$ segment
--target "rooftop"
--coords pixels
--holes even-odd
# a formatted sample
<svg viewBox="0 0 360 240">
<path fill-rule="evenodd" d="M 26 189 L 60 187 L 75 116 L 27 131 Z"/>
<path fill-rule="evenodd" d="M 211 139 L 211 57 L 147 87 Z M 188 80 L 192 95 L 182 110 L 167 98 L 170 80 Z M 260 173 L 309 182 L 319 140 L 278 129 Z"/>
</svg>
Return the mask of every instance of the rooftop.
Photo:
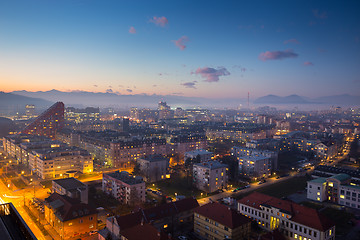
<svg viewBox="0 0 360 240">
<path fill-rule="evenodd" d="M 155 154 L 157 155 L 151 155 L 144 157 L 146 158 L 140 158 L 151 162 L 164 161 L 169 161 L 169 159 L 161 155 Z"/>
<path fill-rule="evenodd" d="M 228 166 L 217 161 L 208 161 L 210 162 L 199 163 L 195 163 L 194 166 L 196 166 L 212 169 L 226 168 Z"/>
<path fill-rule="evenodd" d="M 219 223 L 232 229 L 234 229 L 238 227 L 251 222 L 252 221 L 248 218 L 240 214 L 235 210 L 228 207 L 224 205 L 219 203 L 213 202 L 214 203 L 209 203 L 200 207 L 196 209 L 195 210 L 194 212 L 206 217 Z"/>
<path fill-rule="evenodd" d="M 317 183 L 322 183 L 326 182 L 327 178 L 321 177 L 320 178 L 316 178 L 308 182 Z"/>
<path fill-rule="evenodd" d="M 64 222 L 72 219 L 76 219 L 76 218 L 94 214 L 98 213 L 97 212 L 97 210 L 89 205 L 84 203 L 81 203 L 78 199 L 74 199 L 69 197 L 65 195 L 61 195 L 57 193 L 52 193 L 49 197 L 45 199 L 45 204 L 51 208 L 55 214 L 60 220 Z"/>
<path fill-rule="evenodd" d="M 117 222 L 121 229 L 125 229 L 133 227 L 140 224 L 143 220 L 146 224 L 147 223 L 168 217 L 197 208 L 199 205 L 196 199 L 190 198 L 186 198 L 181 200 L 173 202 L 160 205 L 156 207 L 145 209 L 140 209 L 137 212 L 126 215 L 116 217 Z"/>
<path fill-rule="evenodd" d="M 198 150 L 190 151 L 185 153 L 185 154 L 190 155 L 196 155 L 194 156 L 198 155 L 213 154 L 213 153 L 208 151 L 204 149 L 200 149 Z"/>
<path fill-rule="evenodd" d="M 342 174 L 338 174 L 331 177 L 329 178 L 333 178 L 339 180 L 341 182 L 351 179 L 351 178 L 352 177 L 347 174 L 341 173 Z"/>
<path fill-rule="evenodd" d="M 291 215 L 290 220 L 298 223 L 321 231 L 325 231 L 334 226 L 335 223 L 318 212 L 314 209 L 303 206 L 287 200 L 280 199 L 256 192 L 255 192 L 237 201 L 240 203 L 254 208 L 261 209 L 260 206 L 263 205 L 270 206 L 281 210 L 282 211 Z"/>
<path fill-rule="evenodd" d="M 107 175 L 111 177 L 121 181 L 130 185 L 139 184 L 144 182 L 142 177 L 138 176 L 133 176 L 129 174 L 129 173 L 125 171 L 120 172 L 118 171 L 114 171 L 116 172 L 104 174 L 104 176 Z"/>
<path fill-rule="evenodd" d="M 145 235 L 147 240 L 166 240 L 173 239 L 172 237 L 163 232 L 159 232 L 153 225 L 147 224 L 140 224 L 135 226 L 121 231 L 121 236 L 128 240 L 143 240 Z"/>
<path fill-rule="evenodd" d="M 74 189 L 82 188 L 86 187 L 86 185 L 80 181 L 72 177 L 71 178 L 67 178 L 61 179 L 53 180 L 53 184 L 54 182 L 56 183 L 67 190 L 70 191 Z"/>
</svg>

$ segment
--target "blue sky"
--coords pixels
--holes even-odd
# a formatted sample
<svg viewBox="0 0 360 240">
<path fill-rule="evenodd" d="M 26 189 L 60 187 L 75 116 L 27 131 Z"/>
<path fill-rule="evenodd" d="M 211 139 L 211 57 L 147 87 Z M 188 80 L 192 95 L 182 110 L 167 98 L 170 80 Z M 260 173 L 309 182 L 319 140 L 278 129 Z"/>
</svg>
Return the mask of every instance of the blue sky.
<svg viewBox="0 0 360 240">
<path fill-rule="evenodd" d="M 149 1 L 85 1 L 0 1 L 0 88 L 4 91 L 22 90 L 43 91 L 54 89 L 65 91 L 79 90 L 101 92 L 110 91 L 122 94 L 169 94 L 218 98 L 245 98 L 249 91 L 255 98 L 269 94 L 286 95 L 295 94 L 310 97 L 349 93 L 358 96 L 360 90 L 360 3 L 356 1 Z"/>
</svg>

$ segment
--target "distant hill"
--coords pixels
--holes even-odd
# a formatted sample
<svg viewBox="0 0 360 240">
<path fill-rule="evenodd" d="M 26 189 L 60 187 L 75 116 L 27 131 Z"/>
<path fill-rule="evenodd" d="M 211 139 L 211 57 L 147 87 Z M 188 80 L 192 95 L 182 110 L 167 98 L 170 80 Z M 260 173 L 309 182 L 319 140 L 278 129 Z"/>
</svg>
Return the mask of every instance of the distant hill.
<svg viewBox="0 0 360 240">
<path fill-rule="evenodd" d="M 307 104 L 311 103 L 303 97 L 296 95 L 291 95 L 284 97 L 282 97 L 274 95 L 266 95 L 268 96 L 261 97 L 255 100 L 254 103 L 257 104 Z"/>
<path fill-rule="evenodd" d="M 344 95 L 339 95 L 320 97 L 313 100 L 320 103 L 339 105 L 360 105 L 360 96 L 354 96 L 347 94 L 342 94 Z"/>
<path fill-rule="evenodd" d="M 254 101 L 255 104 L 321 104 L 332 105 L 353 106 L 360 105 L 360 96 L 354 96 L 346 94 L 342 94 L 344 95 L 339 95 L 320 97 L 312 99 L 303 97 L 296 95 L 292 95 L 284 97 L 282 97 L 274 95 L 269 95 L 262 97 L 259 98 Z"/>
<path fill-rule="evenodd" d="M 85 106 L 108 107 L 120 108 L 139 107 L 157 107 L 158 102 L 161 100 L 166 101 L 170 106 L 175 107 L 179 106 L 182 107 L 208 106 L 213 107 L 223 106 L 236 107 L 245 102 L 246 101 L 239 99 L 211 99 L 196 97 L 187 97 L 175 95 L 148 95 L 142 94 L 126 95 L 122 95 L 114 93 L 90 92 L 82 91 L 64 92 L 56 90 L 51 90 L 49 91 L 40 91 L 36 92 L 20 91 L 16 91 L 11 93 L 26 96 L 40 98 L 55 102 L 60 101 L 64 102 L 67 106 L 83 107 Z"/>
<path fill-rule="evenodd" d="M 44 109 L 52 105 L 54 103 L 53 102 L 38 98 L 35 98 L 24 96 L 19 95 L 11 93 L 0 92 L 0 113 L 4 113 L 9 114 L 16 112 L 21 112 L 21 113 L 25 112 L 25 107 L 27 104 L 31 104 L 35 105 L 36 109 Z"/>
</svg>

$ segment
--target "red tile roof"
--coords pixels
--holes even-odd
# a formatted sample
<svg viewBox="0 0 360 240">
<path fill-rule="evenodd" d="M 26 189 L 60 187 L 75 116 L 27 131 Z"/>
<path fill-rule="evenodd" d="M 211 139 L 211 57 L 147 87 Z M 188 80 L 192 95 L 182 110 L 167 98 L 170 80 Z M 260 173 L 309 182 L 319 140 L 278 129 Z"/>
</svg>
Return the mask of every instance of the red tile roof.
<svg viewBox="0 0 360 240">
<path fill-rule="evenodd" d="M 149 224 L 141 224 L 127 229 L 121 232 L 121 235 L 127 239 L 128 240 L 145 240 L 143 239 L 150 240 L 170 240 L 174 239 L 172 238 L 165 233 L 161 232 L 161 233 L 153 226 Z"/>
<path fill-rule="evenodd" d="M 49 208 L 52 208 L 55 213 L 59 218 L 60 220 L 65 221 L 89 215 L 96 214 L 97 210 L 87 204 L 83 203 L 81 203 L 78 199 L 74 199 L 69 197 L 65 195 L 61 195 L 57 193 L 52 193 L 49 197 L 45 199 L 45 202 Z"/>
<path fill-rule="evenodd" d="M 217 222 L 232 229 L 234 229 L 247 223 L 251 222 L 252 221 L 248 218 L 240 214 L 235 210 L 228 207 L 224 205 L 219 203 L 213 202 L 214 203 L 209 203 L 200 207 L 196 209 L 195 210 L 194 212 Z"/>
<path fill-rule="evenodd" d="M 321 231 L 325 231 L 334 226 L 335 224 L 334 222 L 324 216 L 320 213 L 314 209 L 303 206 L 287 200 L 283 200 L 263 194 L 255 192 L 237 201 L 240 203 L 254 208 L 260 209 L 260 205 L 268 205 L 282 210 L 288 212 L 292 216 L 290 219 L 295 222 Z"/>
<path fill-rule="evenodd" d="M 188 198 L 169 203 L 163 204 L 159 206 L 142 210 L 141 209 L 137 212 L 126 215 L 116 217 L 117 222 L 121 230 L 137 225 L 141 223 L 141 221 L 148 223 L 171 216 L 175 215 L 179 213 L 192 210 L 199 206 L 197 200 L 192 198 Z"/>
</svg>

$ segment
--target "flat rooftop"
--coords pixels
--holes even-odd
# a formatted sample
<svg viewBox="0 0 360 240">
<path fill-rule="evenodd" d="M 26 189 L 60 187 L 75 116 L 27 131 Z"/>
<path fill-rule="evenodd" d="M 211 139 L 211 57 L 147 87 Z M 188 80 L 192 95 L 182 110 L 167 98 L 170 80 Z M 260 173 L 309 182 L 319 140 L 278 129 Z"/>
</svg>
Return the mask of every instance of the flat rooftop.
<svg viewBox="0 0 360 240">
<path fill-rule="evenodd" d="M 52 181 L 56 183 L 67 190 L 70 191 L 74 189 L 76 189 L 86 187 L 86 185 L 80 181 L 72 177 L 71 178 L 67 178 L 54 180 Z"/>
<path fill-rule="evenodd" d="M 214 169 L 225 168 L 228 166 L 217 161 L 208 161 L 210 162 L 198 163 L 194 164 L 194 166 L 197 166 L 205 168 Z"/>
</svg>

